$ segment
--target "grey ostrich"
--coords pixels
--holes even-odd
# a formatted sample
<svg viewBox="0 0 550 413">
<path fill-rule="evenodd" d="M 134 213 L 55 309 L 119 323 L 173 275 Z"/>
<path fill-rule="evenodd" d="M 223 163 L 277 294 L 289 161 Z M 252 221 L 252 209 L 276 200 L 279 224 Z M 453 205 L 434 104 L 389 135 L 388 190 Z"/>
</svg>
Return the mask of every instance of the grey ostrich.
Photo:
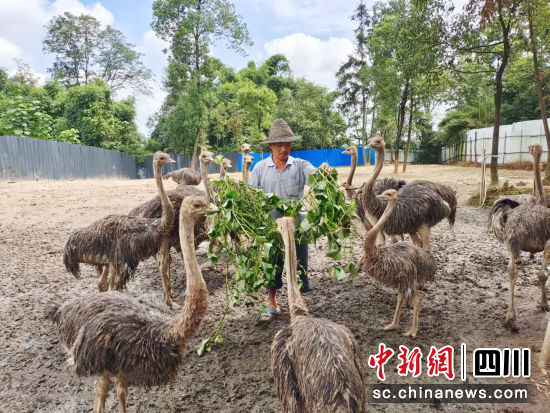
<svg viewBox="0 0 550 413">
<path fill-rule="evenodd" d="M 220 173 L 219 178 L 222 178 L 226 176 L 226 174 L 227 170 L 231 168 L 232 166 L 231 160 L 227 158 L 223 158 L 220 164 Z"/>
<path fill-rule="evenodd" d="M 245 155 L 243 158 L 243 163 L 242 178 L 244 182 L 248 182 L 248 181 L 250 174 L 250 169 L 252 164 L 254 160 L 253 156 L 249 155 Z"/>
<path fill-rule="evenodd" d="M 170 178 L 179 185 L 199 185 L 202 179 L 200 175 L 193 169 L 189 168 L 182 168 L 168 173 L 163 176 L 163 179 L 168 179 Z"/>
<path fill-rule="evenodd" d="M 174 219 L 174 208 L 164 189 L 161 177 L 162 165 L 174 162 L 168 154 L 158 151 L 154 156 L 153 162 L 155 179 L 160 196 L 162 211 L 161 217 L 154 219 L 123 215 L 110 215 L 96 221 L 87 227 L 78 230 L 72 233 L 65 246 L 63 259 L 66 269 L 78 278 L 79 274 L 79 263 L 85 263 L 94 265 L 98 271 L 103 267 L 98 286 L 100 292 L 106 291 L 110 285 L 111 289 L 122 290 L 135 271 L 140 262 L 156 254 L 159 250 L 164 240 L 169 238 Z M 161 262 L 161 274 L 167 269 Z M 109 275 L 109 286 L 106 280 Z"/>
<path fill-rule="evenodd" d="M 541 145 L 530 145 L 529 150 L 534 159 L 535 195 L 533 202 L 525 202 L 521 204 L 514 205 L 506 198 L 495 201 L 489 216 L 489 224 L 498 239 L 500 236 L 507 247 L 509 257 L 508 270 L 510 285 L 510 302 L 504 326 L 514 332 L 519 331 L 516 322 L 514 299 L 515 287 L 518 275 L 517 264 L 519 260 L 521 251 L 532 253 L 543 252 L 543 263 L 537 275 L 541 285 L 541 297 L 540 308 L 544 311 L 549 310 L 546 292 L 546 282 L 548 277 L 545 272 L 550 256 L 550 211 L 546 206 L 546 201 L 542 189 L 542 184 L 539 165 L 542 149 Z"/>
<path fill-rule="evenodd" d="M 398 293 L 396 309 L 392 323 L 384 327 L 386 331 L 398 328 L 401 309 L 404 301 L 412 298 L 413 308 L 413 320 L 411 329 L 403 335 L 415 338 L 418 332 L 419 322 L 420 299 L 421 295 L 420 290 L 424 283 L 433 281 L 437 263 L 431 253 L 413 244 L 401 242 L 381 247 L 376 246 L 376 236 L 383 229 L 398 204 L 398 192 L 393 189 L 389 189 L 377 197 L 388 201 L 384 212 L 372 229 L 367 232 L 364 242 L 364 255 L 360 264 L 364 265 L 366 273 L 387 286 L 398 289 Z"/>
<path fill-rule="evenodd" d="M 103 413 L 110 380 L 113 376 L 119 403 L 119 412 L 126 413 L 127 385 L 147 387 L 165 384 L 175 378 L 186 352 L 186 342 L 200 325 L 208 306 L 208 291 L 197 262 L 193 245 L 194 233 L 194 221 L 210 210 L 209 205 L 203 198 L 189 196 L 183 201 L 179 219 L 181 242 L 187 276 L 185 303 L 179 316 L 170 315 L 167 307 L 146 298 L 137 299 L 119 292 L 97 293 L 68 301 L 61 305 L 49 304 L 45 315 L 54 323 L 62 343 L 69 352 L 70 360 L 79 376 L 100 375 L 95 385 L 95 396 L 94 413 Z"/>
<path fill-rule="evenodd" d="M 452 225 L 454 221 L 453 207 L 442 198 L 440 191 L 435 189 L 435 185 L 417 184 L 412 184 L 403 185 L 399 191 L 399 198 L 394 212 L 389 218 L 384 228 L 385 232 L 389 235 L 399 235 L 408 233 L 415 244 L 422 246 L 427 250 L 431 250 L 430 239 L 430 228 L 447 217 Z M 382 168 L 385 151 L 385 143 L 383 137 L 373 137 L 371 141 L 371 147 L 375 149 L 377 154 L 375 167 L 361 191 L 361 204 L 367 218 L 371 222 L 376 222 L 385 210 L 386 204 L 382 199 L 378 198 L 374 190 L 374 183 Z M 454 196 L 454 191 L 448 187 L 449 192 Z M 424 183 L 428 181 L 416 181 Z M 456 208 L 456 201 L 454 207 Z"/>
<path fill-rule="evenodd" d="M 365 391 L 366 386 L 362 369 L 362 361 L 358 346 L 352 333 L 345 327 L 329 320 L 310 316 L 299 291 L 296 278 L 296 254 L 294 236 L 294 218 L 284 217 L 277 220 L 278 228 L 285 245 L 285 263 L 289 308 L 291 320 L 289 325 L 275 335 L 271 348 L 271 365 L 277 391 L 285 412 L 364 412 L 366 397 Z"/>
<path fill-rule="evenodd" d="M 181 252 L 180 244 L 179 223 L 179 216 L 176 214 L 170 233 L 170 238 L 164 240 L 159 251 L 159 263 L 165 270 L 161 272 L 165 303 L 172 307 L 177 307 L 172 300 L 174 294 L 171 289 L 170 272 L 171 257 L 170 256 L 170 248 L 172 247 Z M 207 200 L 207 192 L 200 190 L 197 186 L 185 185 L 179 185 L 175 190 L 169 191 L 167 194 L 175 210 L 179 210 L 183 199 L 189 196 L 201 197 Z M 159 218 L 162 214 L 162 199 L 158 196 L 150 200 L 133 209 L 129 213 L 130 216 L 136 216 L 146 218 Z M 195 247 L 207 239 L 208 225 L 207 227 L 206 216 L 202 215 L 195 220 Z M 201 171 L 205 174 L 209 163 L 213 161 L 212 153 L 207 151 L 202 151 L 199 158 Z"/>
</svg>

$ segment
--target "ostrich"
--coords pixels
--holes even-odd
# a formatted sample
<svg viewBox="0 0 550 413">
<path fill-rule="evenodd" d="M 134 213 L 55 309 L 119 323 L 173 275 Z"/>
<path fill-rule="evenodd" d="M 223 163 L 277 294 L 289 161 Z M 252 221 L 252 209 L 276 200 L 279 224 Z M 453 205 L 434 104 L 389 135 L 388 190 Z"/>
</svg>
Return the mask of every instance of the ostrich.
<svg viewBox="0 0 550 413">
<path fill-rule="evenodd" d="M 243 179 L 244 181 L 245 162 L 245 157 L 250 153 L 251 147 L 250 149 L 250 144 L 246 143 L 243 143 L 241 146 L 241 152 L 242 156 L 241 163 L 241 169 L 243 173 Z"/>
<path fill-rule="evenodd" d="M 250 171 L 251 166 L 254 160 L 253 156 L 249 155 L 245 155 L 243 158 L 243 163 L 242 178 L 244 182 L 248 182 Z"/>
<path fill-rule="evenodd" d="M 539 164 L 543 148 L 539 145 L 530 145 L 529 150 L 534 159 L 535 191 L 535 196 L 532 201 L 514 205 L 510 199 L 504 198 L 495 201 L 489 216 L 489 222 L 497 238 L 501 238 L 507 247 L 509 257 L 508 272 L 510 283 L 510 302 L 504 326 L 514 332 L 519 331 L 516 322 L 514 299 L 514 292 L 518 274 L 517 265 L 521 251 L 532 253 L 543 252 L 543 261 L 542 266 L 538 273 L 538 278 L 541 285 L 541 297 L 540 308 L 544 311 L 549 310 L 546 292 L 546 282 L 548 277 L 545 272 L 550 256 L 550 211 L 546 206 L 546 200 L 543 192 Z"/>
<path fill-rule="evenodd" d="M 146 298 L 134 298 L 118 292 L 95 293 L 82 298 L 75 298 L 60 305 L 48 304 L 45 314 L 54 324 L 62 342 L 70 354 L 69 362 L 75 366 L 76 373 L 80 376 L 100 375 L 95 384 L 94 413 L 104 413 L 106 399 L 111 377 L 114 378 L 116 391 L 119 401 L 119 412 L 126 413 L 127 385 L 147 387 L 165 384 L 175 378 L 186 352 L 186 342 L 199 326 L 208 306 L 208 291 L 197 262 L 193 247 L 194 221 L 211 210 L 204 198 L 190 197 L 183 200 L 179 219 L 181 242 L 187 276 L 185 303 L 179 316 L 170 315 L 167 307 Z"/>
<path fill-rule="evenodd" d="M 207 201 L 210 203 L 212 199 L 212 191 L 210 183 L 210 180 L 208 176 L 208 170 L 207 172 L 208 163 L 214 159 L 213 156 L 214 154 L 204 147 L 202 147 L 199 157 L 200 163 L 200 170 L 202 178 L 205 188 L 207 196 Z M 204 161 L 208 160 L 208 162 Z"/>
<path fill-rule="evenodd" d="M 193 169 L 189 168 L 182 168 L 168 173 L 163 176 L 165 180 L 170 178 L 179 185 L 199 185 L 202 179 L 200 175 Z"/>
<path fill-rule="evenodd" d="M 232 166 L 231 160 L 227 158 L 223 158 L 220 164 L 220 173 L 219 178 L 221 178 L 225 177 L 227 170 L 231 168 Z"/>
<path fill-rule="evenodd" d="M 294 236 L 294 222 L 292 217 L 277 218 L 277 224 L 285 245 L 285 263 L 291 324 L 276 334 L 271 347 L 271 365 L 277 391 L 285 412 L 363 412 L 365 408 L 365 382 L 362 370 L 362 361 L 358 346 L 351 332 L 345 327 L 329 320 L 310 316 L 301 296 L 296 279 L 296 256 Z"/>
<path fill-rule="evenodd" d="M 140 261 L 144 260 L 156 254 L 163 243 L 170 235 L 174 219 L 174 208 L 164 189 L 161 177 L 162 165 L 175 162 L 168 154 L 158 151 L 154 156 L 153 162 L 155 179 L 160 196 L 162 212 L 161 217 L 156 219 L 122 215 L 110 215 L 96 221 L 87 227 L 73 232 L 66 243 L 63 258 L 66 269 L 78 278 L 79 274 L 79 263 L 86 263 L 95 265 L 98 272 L 103 269 L 98 285 L 100 293 L 106 291 L 110 285 L 111 289 L 122 290 L 135 271 Z M 164 261 L 161 265 L 161 275 L 166 269 Z M 109 286 L 106 280 L 109 274 Z"/>
<path fill-rule="evenodd" d="M 346 200 L 349 200 L 353 198 L 354 192 L 354 188 L 352 188 L 352 182 L 357 165 L 357 161 L 358 155 L 356 146 L 349 145 L 341 154 L 349 154 L 351 157 L 351 165 L 349 174 L 346 181 L 343 185 L 345 189 Z"/>
<path fill-rule="evenodd" d="M 452 224 L 451 217 L 454 217 L 452 206 L 442 198 L 439 191 L 435 189 L 436 184 L 430 182 L 427 186 L 425 181 L 415 181 L 419 184 L 414 183 L 403 185 L 399 192 L 399 198 L 394 213 L 389 218 L 384 228 L 385 232 L 389 235 L 399 235 L 408 233 L 415 244 L 422 246 L 427 250 L 431 250 L 430 239 L 430 228 L 447 217 Z M 385 143 L 383 137 L 373 137 L 371 141 L 371 147 L 375 149 L 377 153 L 375 168 L 361 190 L 361 204 L 369 221 L 376 222 L 383 213 L 386 205 L 384 201 L 376 196 L 374 189 L 374 183 L 382 168 L 385 151 Z M 449 192 L 454 196 L 454 191 L 447 187 Z M 456 210 L 456 200 L 453 206 Z"/>
<path fill-rule="evenodd" d="M 413 308 L 413 320 L 411 329 L 403 335 L 415 338 L 418 332 L 418 326 L 420 303 L 420 289 L 425 282 L 433 281 L 437 263 L 431 253 L 413 244 L 401 242 L 381 247 L 376 246 L 377 234 L 381 231 L 396 207 L 399 193 L 393 189 L 388 189 L 377 197 L 388 201 L 385 211 L 376 224 L 367 232 L 364 242 L 364 255 L 360 264 L 364 265 L 366 272 L 371 276 L 387 286 L 396 288 L 398 292 L 397 305 L 392 323 L 384 327 L 386 331 L 398 328 L 401 309 L 404 301 L 412 298 Z"/>
<path fill-rule="evenodd" d="M 170 238 L 164 240 L 159 251 L 159 262 L 166 267 L 166 271 L 161 271 L 162 280 L 165 302 L 169 307 L 178 307 L 172 300 L 174 294 L 171 289 L 170 272 L 170 248 L 172 247 L 181 252 L 180 244 L 179 225 L 179 218 L 176 214 L 170 233 Z M 175 210 L 179 210 L 183 199 L 189 196 L 201 197 L 207 200 L 207 194 L 196 186 L 184 185 L 179 185 L 176 189 L 167 193 L 168 196 Z M 159 218 L 162 214 L 162 205 L 161 198 L 158 196 L 129 211 L 129 216 L 137 216 L 145 218 Z M 195 226 L 194 230 L 195 238 L 195 247 L 207 239 L 208 226 L 207 228 L 206 216 L 202 215 L 195 220 Z M 199 158 L 201 171 L 204 175 L 209 163 L 213 161 L 211 152 L 204 151 Z"/>
</svg>

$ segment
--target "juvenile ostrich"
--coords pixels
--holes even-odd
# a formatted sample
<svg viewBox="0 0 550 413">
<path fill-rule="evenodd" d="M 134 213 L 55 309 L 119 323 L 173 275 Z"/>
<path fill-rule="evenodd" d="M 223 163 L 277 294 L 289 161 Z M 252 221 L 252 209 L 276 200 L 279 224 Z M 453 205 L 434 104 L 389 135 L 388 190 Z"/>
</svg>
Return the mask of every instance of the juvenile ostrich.
<svg viewBox="0 0 550 413">
<path fill-rule="evenodd" d="M 223 158 L 220 164 L 220 173 L 219 178 L 221 178 L 225 177 L 227 170 L 231 168 L 232 166 L 231 160 L 227 158 Z"/>
<path fill-rule="evenodd" d="M 351 157 L 351 162 L 350 171 L 347 178 L 345 183 L 343 185 L 345 189 L 346 200 L 352 200 L 354 193 L 354 188 L 352 187 L 352 183 L 354 175 L 357 165 L 357 161 L 358 155 L 356 146 L 349 145 L 341 154 L 349 154 Z"/>
<path fill-rule="evenodd" d="M 186 352 L 186 342 L 199 326 L 207 308 L 208 302 L 208 292 L 197 262 L 193 247 L 194 231 L 194 221 L 210 210 L 204 198 L 188 197 L 184 200 L 179 216 L 181 243 L 187 277 L 185 303 L 179 316 L 170 315 L 167 307 L 146 298 L 137 299 L 118 292 L 97 293 L 81 298 L 73 299 L 60 305 L 50 304 L 46 310 L 46 316 L 54 323 L 62 343 L 69 352 L 69 362 L 75 366 L 76 373 L 80 376 L 100 375 L 95 384 L 94 413 L 103 413 L 111 377 L 113 377 L 119 402 L 119 412 L 126 413 L 127 385 L 147 387 L 165 384 L 175 378 Z"/>
<path fill-rule="evenodd" d="M 212 199 L 212 189 L 210 184 L 210 180 L 208 176 L 208 163 L 214 159 L 213 156 L 214 154 L 204 147 L 202 147 L 199 157 L 200 163 L 200 170 L 202 178 L 205 188 L 207 196 L 207 201 L 210 203 Z M 208 160 L 208 162 L 204 161 Z"/>
<path fill-rule="evenodd" d="M 398 289 L 397 305 L 392 323 L 384 327 L 386 331 L 398 328 L 401 309 L 404 301 L 409 301 L 412 297 L 413 309 L 413 315 L 412 328 L 403 335 L 415 338 L 419 330 L 420 290 L 424 283 L 433 281 L 437 263 L 431 253 L 413 244 L 402 242 L 380 247 L 376 245 L 377 234 L 382 230 L 398 204 L 398 192 L 393 189 L 389 189 L 377 197 L 388 201 L 385 211 L 373 228 L 367 232 L 364 242 L 364 255 L 360 264 L 364 265 L 367 274 L 386 285 Z"/>
<path fill-rule="evenodd" d="M 155 179 L 160 196 L 162 212 L 161 217 L 154 219 L 123 215 L 110 215 L 96 221 L 87 227 L 73 232 L 66 243 L 63 258 L 66 269 L 78 278 L 79 274 L 79 263 L 85 263 L 95 265 L 98 272 L 103 269 L 98 285 L 100 293 L 106 291 L 110 285 L 111 289 L 122 290 L 135 271 L 140 262 L 156 254 L 159 250 L 164 240 L 169 238 L 174 220 L 174 208 L 164 189 L 161 177 L 162 165 L 175 162 L 168 154 L 158 151 L 154 156 L 153 162 Z M 161 275 L 167 270 L 164 262 L 161 262 Z M 109 286 L 106 280 L 109 274 Z"/>
<path fill-rule="evenodd" d="M 165 302 L 169 307 L 177 307 L 172 299 L 175 294 L 171 290 L 170 271 L 171 258 L 170 255 L 170 248 L 172 247 L 181 252 L 180 244 L 179 223 L 179 215 L 176 215 L 171 229 L 169 239 L 165 239 L 159 251 L 159 263 L 165 267 L 165 271 L 161 271 L 162 280 Z M 196 186 L 184 185 L 179 185 L 175 190 L 169 191 L 167 194 L 175 210 L 179 210 L 183 200 L 190 195 L 207 199 L 207 194 Z M 159 218 L 162 214 L 162 205 L 161 198 L 158 196 L 129 211 L 129 216 L 137 216 L 145 218 Z M 202 215 L 195 220 L 195 247 L 207 239 L 208 226 L 207 225 L 206 216 Z M 201 171 L 206 171 L 209 163 L 213 161 L 213 157 L 206 151 L 201 153 L 199 159 L 201 167 Z"/>
<path fill-rule="evenodd" d="M 546 282 L 548 277 L 545 272 L 550 256 L 550 211 L 546 206 L 546 201 L 542 189 L 542 184 L 539 165 L 542 149 L 541 145 L 530 145 L 529 150 L 534 159 L 535 195 L 534 202 L 526 202 L 513 206 L 509 199 L 500 199 L 495 202 L 489 216 L 489 222 L 497 238 L 501 237 L 507 248 L 509 256 L 508 271 L 510 283 L 510 302 L 504 326 L 514 332 L 519 331 L 516 322 L 514 299 L 515 287 L 518 275 L 517 264 L 520 258 L 520 252 L 523 251 L 532 253 L 543 252 L 543 262 L 538 274 L 538 278 L 541 285 L 541 297 L 540 308 L 544 311 L 549 310 L 546 292 Z"/>
<path fill-rule="evenodd" d="M 430 228 L 445 218 L 454 223 L 453 207 L 443 199 L 439 191 L 434 188 L 438 186 L 447 186 L 430 183 L 426 185 L 426 181 L 416 181 L 421 183 L 403 185 L 399 191 L 399 198 L 394 212 L 389 218 L 384 228 L 385 232 L 389 235 L 399 235 L 408 233 L 415 244 L 422 246 L 427 250 L 431 250 L 430 239 Z M 375 167 L 367 181 L 362 188 L 361 195 L 361 204 L 367 218 L 371 223 L 377 221 L 383 214 L 386 204 L 382 199 L 378 198 L 374 190 L 374 184 L 383 166 L 385 151 L 385 143 L 382 137 L 371 138 L 371 147 L 375 149 L 377 153 Z M 447 187 L 449 192 L 454 196 L 454 191 Z M 456 201 L 454 207 L 456 208 Z"/>
<path fill-rule="evenodd" d="M 248 182 L 248 181 L 250 174 L 250 169 L 252 164 L 254 160 L 253 156 L 249 155 L 245 155 L 243 158 L 243 163 L 242 178 L 244 182 Z"/>
<path fill-rule="evenodd" d="M 296 279 L 296 254 L 294 236 L 294 222 L 292 217 L 277 218 L 277 224 L 285 245 L 285 263 L 289 308 L 291 320 L 289 325 L 275 335 L 271 348 L 271 365 L 277 391 L 285 412 L 364 412 L 366 396 L 361 356 L 356 341 L 349 329 L 329 320 L 310 316 L 300 294 Z"/>
<path fill-rule="evenodd" d="M 179 185 L 199 185 L 202 179 L 200 175 L 194 170 L 190 168 L 182 168 L 168 173 L 163 176 L 163 179 L 168 179 L 170 178 Z"/>
</svg>

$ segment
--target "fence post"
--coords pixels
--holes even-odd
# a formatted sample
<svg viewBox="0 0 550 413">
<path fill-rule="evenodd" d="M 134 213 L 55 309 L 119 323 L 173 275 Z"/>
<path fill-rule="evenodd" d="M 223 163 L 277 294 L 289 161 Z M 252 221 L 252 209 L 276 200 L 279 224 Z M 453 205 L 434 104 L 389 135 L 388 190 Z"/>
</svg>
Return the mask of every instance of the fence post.
<svg viewBox="0 0 550 413">
<path fill-rule="evenodd" d="M 477 163 L 477 131 L 475 131 L 474 138 L 474 153 L 475 155 L 474 162 Z"/>
<path fill-rule="evenodd" d="M 520 142 L 519 159 L 520 164 L 522 160 L 523 146 L 523 130 L 521 127 L 520 134 Z"/>
</svg>

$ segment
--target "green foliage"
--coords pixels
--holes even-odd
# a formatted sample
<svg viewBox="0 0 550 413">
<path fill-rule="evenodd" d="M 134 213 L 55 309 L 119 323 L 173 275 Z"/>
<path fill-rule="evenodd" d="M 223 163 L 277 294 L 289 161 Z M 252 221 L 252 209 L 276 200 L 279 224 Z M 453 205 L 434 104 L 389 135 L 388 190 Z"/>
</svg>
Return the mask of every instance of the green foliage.
<svg viewBox="0 0 550 413">
<path fill-rule="evenodd" d="M 42 139 L 50 139 L 52 130 L 52 117 L 42 110 L 40 100 L 31 100 L 19 94 L 11 96 L 0 93 L 0 135 L 8 135 L 32 137 Z"/>
<path fill-rule="evenodd" d="M 80 140 L 78 139 L 79 133 L 80 132 L 76 129 L 72 128 L 70 129 L 64 130 L 58 134 L 58 139 L 60 141 L 75 144 L 81 144 Z"/>
<path fill-rule="evenodd" d="M 226 261 L 234 263 L 234 278 L 228 281 L 231 286 L 229 306 L 236 305 L 241 299 L 250 304 L 262 287 L 267 287 L 273 282 L 277 268 L 274 264 L 276 257 L 284 257 L 284 246 L 272 215 L 274 211 L 283 216 L 296 217 L 296 241 L 302 244 L 315 243 L 321 236 L 327 236 L 328 240 L 327 256 L 340 261 L 344 244 L 351 242 L 351 222 L 355 215 L 355 206 L 353 202 L 346 201 L 343 192 L 338 188 L 337 171 L 333 170 L 331 175 L 319 171 L 309 176 L 310 191 L 300 201 L 286 201 L 273 194 L 265 194 L 262 190 L 242 182 L 234 182 L 227 178 L 216 180 L 219 210 L 214 214 L 209 235 L 209 257 L 212 263 L 217 263 L 219 254 L 225 248 L 227 256 Z M 338 278 L 342 278 L 345 273 L 341 267 L 337 266 L 333 273 Z M 297 216 L 305 206 L 308 210 L 300 223 Z M 355 275 L 357 270 L 351 264 L 345 268 Z"/>
<path fill-rule="evenodd" d="M 119 31 L 108 26 L 104 29 L 100 28 L 100 23 L 95 17 L 88 15 L 76 16 L 66 11 L 63 15 L 54 16 L 47 26 L 47 34 L 43 42 L 44 51 L 54 54 L 56 58 L 53 67 L 48 70 L 55 78 L 68 86 L 81 85 L 86 85 L 94 79 L 101 79 L 115 90 L 129 85 L 141 93 L 148 93 L 148 83 L 151 77 L 151 71 L 145 67 L 141 61 L 142 54 L 134 50 L 134 45 L 127 42 L 125 36 Z"/>
</svg>

